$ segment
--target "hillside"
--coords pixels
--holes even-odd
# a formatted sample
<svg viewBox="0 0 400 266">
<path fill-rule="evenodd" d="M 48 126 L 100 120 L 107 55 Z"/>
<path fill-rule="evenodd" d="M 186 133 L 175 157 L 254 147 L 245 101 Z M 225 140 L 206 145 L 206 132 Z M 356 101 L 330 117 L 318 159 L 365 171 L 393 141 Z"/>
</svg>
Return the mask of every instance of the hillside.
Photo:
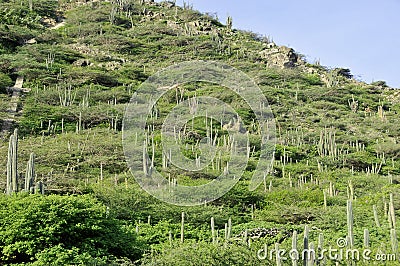
<svg viewBox="0 0 400 266">
<path fill-rule="evenodd" d="M 150 265 L 288 265 L 293 263 L 271 256 L 261 260 L 256 253 L 266 245 L 269 250 L 279 247 L 290 251 L 293 239 L 297 239 L 298 249 L 338 247 L 338 240 L 345 240 L 347 245 L 338 248 L 371 249 L 376 265 L 384 263 L 375 254 L 387 254 L 385 265 L 398 265 L 399 256 L 397 230 L 400 205 L 400 92 L 380 81 L 370 84 L 354 79 L 349 69 L 338 68 L 332 69 L 305 61 L 300 53 L 253 33 L 232 28 L 232 17 L 223 23 L 211 15 L 199 13 L 187 5 L 180 7 L 171 2 L 158 3 L 140 0 L 100 1 L 31 0 L 27 2 L 0 0 L 0 122 L 2 138 L 0 148 L 0 186 L 6 193 L 0 199 L 0 265 Z M 210 182 L 224 172 L 230 159 L 227 128 L 212 118 L 192 119 L 179 134 L 178 149 L 188 158 L 197 161 L 200 139 L 211 136 L 218 153 L 202 171 L 184 170 L 166 165 L 161 143 L 161 131 L 164 120 L 178 102 L 203 96 L 216 98 L 228 104 L 240 115 L 249 138 L 248 162 L 243 175 L 233 189 L 215 201 L 192 207 L 175 206 L 156 199 L 140 188 L 126 164 L 122 139 L 124 111 L 134 94 L 146 80 L 165 68 L 182 62 L 199 60 L 220 62 L 243 72 L 258 85 L 272 110 L 276 132 L 273 168 L 255 191 L 249 191 L 249 185 L 258 163 L 261 151 L 260 127 L 248 103 L 224 86 L 202 82 L 192 82 L 175 86 L 160 99 L 150 120 L 145 152 L 151 155 L 152 165 L 172 184 L 196 186 Z M 329 265 L 352 263 L 367 265 L 367 260 L 321 259 L 313 257 L 308 259 L 308 264 Z M 12 191 L 26 187 L 33 192 L 44 191 L 45 196 Z M 9 145 L 13 130 L 17 129 L 18 143 Z M 7 186 L 14 175 L 19 184 Z M 24 183 L 28 176 L 32 178 L 32 185 Z"/>
</svg>

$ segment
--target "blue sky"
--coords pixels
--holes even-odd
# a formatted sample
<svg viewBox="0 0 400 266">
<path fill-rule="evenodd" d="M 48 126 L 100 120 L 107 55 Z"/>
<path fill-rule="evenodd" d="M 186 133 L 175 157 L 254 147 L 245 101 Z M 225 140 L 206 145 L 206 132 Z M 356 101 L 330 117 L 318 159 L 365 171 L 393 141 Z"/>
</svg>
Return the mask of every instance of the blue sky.
<svg viewBox="0 0 400 266">
<path fill-rule="evenodd" d="M 216 13 L 221 22 L 225 23 L 228 14 L 233 17 L 233 23 L 235 28 L 253 31 L 253 32 L 272 37 L 277 44 L 290 46 L 300 53 L 306 56 L 307 60 L 311 63 L 318 59 L 325 66 L 350 68 L 353 75 L 362 80 L 368 82 L 379 80 L 384 80 L 392 87 L 400 88 L 400 0 L 335 0 L 331 1 L 315 0 L 248 0 L 244 1 L 238 0 L 186 0 L 186 3 L 192 4 L 194 9 L 204 12 Z M 177 4 L 183 5 L 183 0 L 177 0 Z"/>
</svg>

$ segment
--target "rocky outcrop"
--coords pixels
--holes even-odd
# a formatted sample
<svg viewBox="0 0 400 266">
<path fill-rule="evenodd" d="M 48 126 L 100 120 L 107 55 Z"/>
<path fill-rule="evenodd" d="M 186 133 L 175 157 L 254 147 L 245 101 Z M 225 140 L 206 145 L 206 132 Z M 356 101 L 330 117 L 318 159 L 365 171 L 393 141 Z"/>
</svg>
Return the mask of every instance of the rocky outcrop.
<svg viewBox="0 0 400 266">
<path fill-rule="evenodd" d="M 230 130 L 238 132 L 244 133 L 246 132 L 246 128 L 244 128 L 244 127 L 240 120 L 234 118 L 233 120 L 229 120 L 231 121 L 227 124 L 223 125 L 223 129 L 226 130 Z"/>
<path fill-rule="evenodd" d="M 266 48 L 260 52 L 260 55 L 262 59 L 266 61 L 267 65 L 268 66 L 272 67 L 291 68 L 296 66 L 298 62 L 298 56 L 294 50 L 294 49 L 284 46 L 276 46 L 272 43 L 268 44 Z"/>
<path fill-rule="evenodd" d="M 56 20 L 52 18 L 45 17 L 41 19 L 41 23 L 48 27 L 54 27 L 57 23 L 57 21 Z"/>
<path fill-rule="evenodd" d="M 280 230 L 276 228 L 254 228 L 247 231 L 247 236 L 250 238 L 255 239 L 267 237 L 273 237 L 277 236 L 280 232 Z M 245 236 L 246 233 L 245 232 L 241 232 L 240 234 L 235 237 L 237 237 L 241 238 Z"/>
<path fill-rule="evenodd" d="M 171 8 L 175 7 L 175 3 L 170 1 L 164 1 L 160 3 L 159 4 L 163 7 L 167 8 Z"/>
<path fill-rule="evenodd" d="M 109 61 L 111 62 L 101 63 L 97 65 L 100 67 L 102 67 L 108 70 L 109 71 L 114 71 L 119 69 L 120 67 L 121 69 L 121 63 L 116 61 Z"/>
<path fill-rule="evenodd" d="M 93 64 L 87 59 L 80 59 L 76 61 L 73 64 L 73 65 L 81 67 L 91 66 Z"/>
<path fill-rule="evenodd" d="M 291 236 L 291 232 L 286 230 L 284 231 L 281 230 L 276 228 L 254 228 L 243 231 L 239 234 L 233 237 L 233 240 L 238 241 L 242 241 L 246 239 L 252 239 L 269 238 L 273 238 L 278 236 L 279 234 L 281 237 L 281 239 L 277 241 L 279 242 L 282 240 Z"/>
</svg>

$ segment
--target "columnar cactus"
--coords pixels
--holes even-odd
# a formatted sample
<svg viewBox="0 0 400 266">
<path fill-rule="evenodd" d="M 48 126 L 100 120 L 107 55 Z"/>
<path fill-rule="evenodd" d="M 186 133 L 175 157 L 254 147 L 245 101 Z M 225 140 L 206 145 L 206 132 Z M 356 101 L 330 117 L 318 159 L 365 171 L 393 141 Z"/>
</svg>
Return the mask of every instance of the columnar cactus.
<svg viewBox="0 0 400 266">
<path fill-rule="evenodd" d="M 12 174 L 11 166 L 12 158 L 12 146 L 11 148 L 12 138 L 14 136 L 11 136 L 10 139 L 8 151 L 7 166 L 7 172 L 6 189 L 6 194 L 11 194 L 12 188 L 12 176 L 11 178 Z"/>
<path fill-rule="evenodd" d="M 232 223 L 231 218 L 228 219 L 228 223 L 227 234 L 226 239 L 229 240 L 231 235 L 232 227 Z"/>
<path fill-rule="evenodd" d="M 232 17 L 230 16 L 228 16 L 227 20 L 226 25 L 229 30 L 231 30 L 233 25 Z"/>
<path fill-rule="evenodd" d="M 396 220 L 395 211 L 394 207 L 393 194 L 390 194 L 389 209 L 390 217 L 391 219 L 390 223 L 392 229 L 396 228 Z"/>
<path fill-rule="evenodd" d="M 347 202 L 347 218 L 348 236 L 348 244 L 350 248 L 352 248 L 354 244 L 354 240 L 353 225 L 353 211 L 352 202 L 353 201 L 349 200 Z"/>
<path fill-rule="evenodd" d="M 10 136 L 8 152 L 7 169 L 7 179 L 6 192 L 7 194 L 11 194 L 13 192 L 17 192 L 18 190 L 18 182 L 17 163 L 18 135 L 18 131 L 19 130 L 15 129 L 13 134 Z"/>
<path fill-rule="evenodd" d="M 42 181 L 38 181 L 40 182 L 37 182 L 34 190 L 35 194 L 40 194 L 44 195 L 44 191 L 45 191 L 43 182 Z"/>
<path fill-rule="evenodd" d="M 214 217 L 211 217 L 211 227 L 212 239 L 212 243 L 214 244 L 216 243 L 215 236 L 215 226 Z"/>
<path fill-rule="evenodd" d="M 292 250 L 297 250 L 297 231 L 294 231 L 292 237 Z M 292 258 L 292 264 L 293 266 L 297 266 L 298 265 L 297 260 L 297 258 Z"/>
<path fill-rule="evenodd" d="M 323 252 L 324 248 L 324 238 L 323 233 L 320 233 L 318 236 L 318 245 L 317 250 L 318 254 L 321 254 Z M 317 265 L 322 265 L 326 264 L 324 262 L 324 258 L 319 258 L 321 257 L 317 256 Z"/>
<path fill-rule="evenodd" d="M 186 213 L 182 212 L 181 217 L 181 241 L 183 244 L 184 240 L 184 226 L 185 214 Z"/>
<path fill-rule="evenodd" d="M 33 186 L 35 176 L 34 161 L 34 153 L 30 153 L 30 158 L 27 164 L 27 167 L 25 177 L 25 182 L 24 191 L 29 192 L 31 191 L 31 189 Z"/>
<path fill-rule="evenodd" d="M 148 142 L 144 141 L 143 150 L 143 171 L 146 176 L 150 176 L 149 161 L 147 150 L 147 143 Z"/>
<path fill-rule="evenodd" d="M 368 229 L 364 229 L 364 241 L 363 239 L 364 248 L 369 248 L 370 246 L 370 242 L 369 231 Z"/>
<path fill-rule="evenodd" d="M 304 250 L 308 250 L 309 248 L 309 229 L 308 225 L 306 225 L 304 230 L 303 243 Z M 303 262 L 303 266 L 308 266 L 308 256 L 305 256 Z"/>
<path fill-rule="evenodd" d="M 390 231 L 390 235 L 392 250 L 396 256 L 397 258 L 399 254 L 399 250 L 397 238 L 396 229 L 392 228 Z"/>
</svg>

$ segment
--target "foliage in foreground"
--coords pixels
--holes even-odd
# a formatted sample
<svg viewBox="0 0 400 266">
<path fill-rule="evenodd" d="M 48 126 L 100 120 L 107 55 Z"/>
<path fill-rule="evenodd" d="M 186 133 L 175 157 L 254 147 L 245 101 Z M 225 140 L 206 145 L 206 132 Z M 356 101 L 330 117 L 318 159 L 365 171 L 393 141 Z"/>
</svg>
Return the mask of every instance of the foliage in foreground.
<svg viewBox="0 0 400 266">
<path fill-rule="evenodd" d="M 80 265 L 94 264 L 99 265 L 108 265 L 118 258 L 124 258 L 128 261 L 138 259 L 143 245 L 138 242 L 135 235 L 125 230 L 121 223 L 107 214 L 107 208 L 89 196 L 58 196 L 54 195 L 46 196 L 20 194 L 11 196 L 0 196 L 0 229 L 2 233 L 0 237 L 0 247 L 1 255 L 0 260 L 8 265 L 15 264 L 32 263 L 32 265 L 65 265 L 69 264 Z"/>
<path fill-rule="evenodd" d="M 203 242 L 196 243 L 186 243 L 177 247 L 167 249 L 157 256 L 150 256 L 142 260 L 142 265 L 173 266 L 188 265 L 192 266 L 197 265 L 214 265 L 218 266 L 231 265 L 241 265 L 246 266 L 259 265 L 260 261 L 255 254 L 257 254 L 257 250 L 250 249 L 246 245 L 226 244 L 222 243 L 215 245 Z"/>
</svg>

